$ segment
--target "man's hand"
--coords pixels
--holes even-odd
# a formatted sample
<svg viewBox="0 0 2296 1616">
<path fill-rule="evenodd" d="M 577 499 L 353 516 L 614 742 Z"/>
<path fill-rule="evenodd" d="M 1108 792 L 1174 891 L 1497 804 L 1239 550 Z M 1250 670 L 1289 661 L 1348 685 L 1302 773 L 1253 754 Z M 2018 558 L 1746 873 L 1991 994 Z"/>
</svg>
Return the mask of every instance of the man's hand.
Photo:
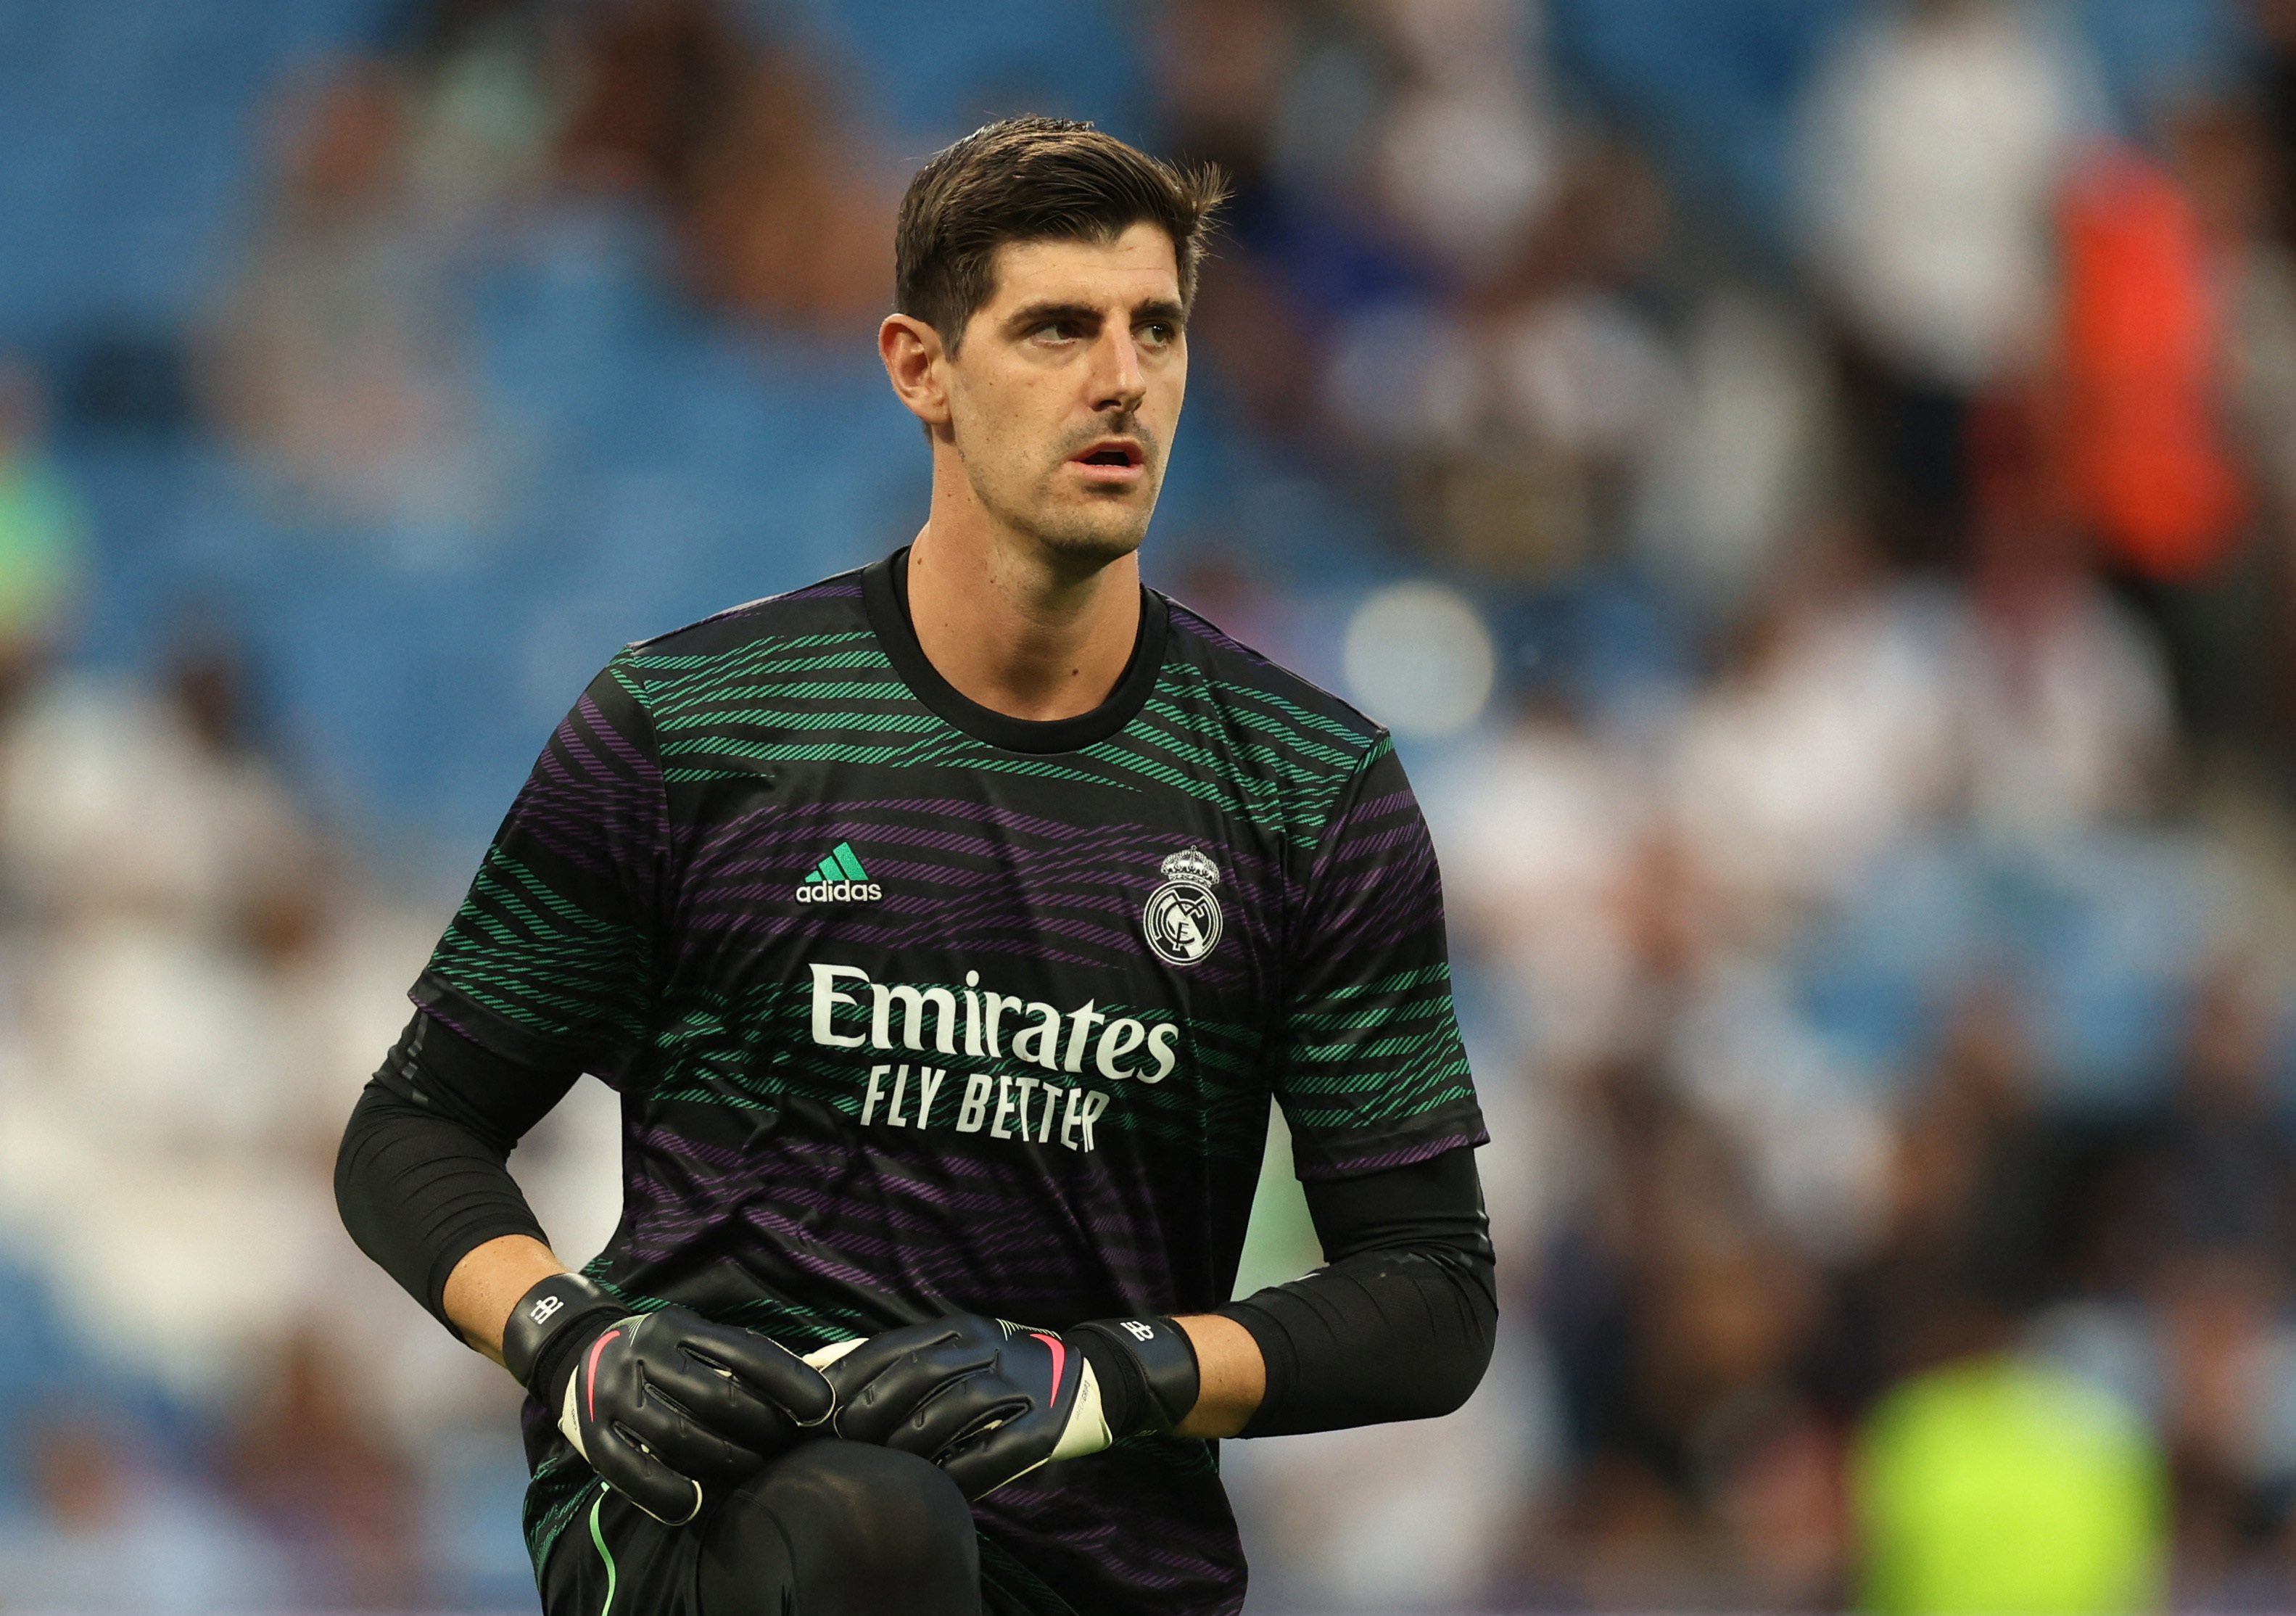
<svg viewBox="0 0 2296 1616">
<path fill-rule="evenodd" d="M 797 1440 L 800 1428 L 820 1424 L 832 1412 L 834 1396 L 821 1373 L 761 1334 L 709 1322 L 681 1307 L 634 1316 L 586 1279 L 564 1274 L 538 1283 L 519 1300 L 504 1337 L 504 1361 L 546 1407 L 557 1409 L 559 1429 L 603 1481 L 668 1525 L 691 1521 L 701 1507 L 704 1487 L 737 1483 Z"/>
<path fill-rule="evenodd" d="M 1169 1318 L 1146 1317 L 1088 1321 L 1063 1333 L 1033 1329 L 971 1314 L 894 1330 L 866 1340 L 821 1349 L 806 1360 L 822 1366 L 840 1401 L 835 1427 L 840 1436 L 890 1446 L 928 1458 L 947 1472 L 970 1498 L 978 1498 L 1047 1461 L 1081 1456 L 1138 1430 L 1174 1430 L 1197 1405 L 1201 1384 L 1197 1355 L 1187 1333 Z"/>
<path fill-rule="evenodd" d="M 961 1315 L 891 1331 L 808 1354 L 808 1363 L 821 1365 L 838 1398 L 833 1427 L 840 1437 L 884 1445 L 926 1458 L 944 1469 L 969 1499 L 977 1499 L 1046 1462 L 1098 1452 L 1111 1441 L 1097 1379 L 1078 1344 L 1058 1334 L 974 1315 Z"/>
</svg>

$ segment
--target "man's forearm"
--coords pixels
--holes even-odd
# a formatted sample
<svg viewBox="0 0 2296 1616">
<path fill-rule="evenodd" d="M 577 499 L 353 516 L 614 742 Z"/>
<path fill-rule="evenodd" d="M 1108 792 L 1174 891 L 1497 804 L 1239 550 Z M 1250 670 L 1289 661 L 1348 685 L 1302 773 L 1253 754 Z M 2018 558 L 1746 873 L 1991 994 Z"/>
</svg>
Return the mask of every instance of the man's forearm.
<svg viewBox="0 0 2296 1616">
<path fill-rule="evenodd" d="M 1461 1148 L 1418 1163 L 1348 1179 L 1306 1185 L 1310 1210 L 1330 1265 L 1219 1309 L 1251 1341 L 1259 1380 L 1246 1422 L 1221 1434 L 1275 1435 L 1438 1415 L 1459 1407 L 1480 1382 L 1494 1347 L 1497 1311 L 1494 1263 L 1472 1152 Z"/>
<path fill-rule="evenodd" d="M 1243 1429 L 1265 1396 L 1266 1367 L 1259 1346 L 1248 1330 L 1236 1321 L 1218 1315 L 1195 1315 L 1176 1319 L 1196 1351 L 1201 1381 L 1198 1403 L 1175 1431 L 1180 1436 L 1218 1439 L 1234 1436 Z"/>
<path fill-rule="evenodd" d="M 444 1292 L 444 1308 L 451 1322 L 474 1349 L 499 1364 L 503 1362 L 502 1347 L 504 1326 L 520 1297 L 541 1280 L 568 1270 L 545 1243 L 528 1235 L 509 1235 L 486 1242 L 463 1256 L 450 1273 Z"/>
<path fill-rule="evenodd" d="M 1454 1411 L 1471 1394 L 1488 1364 L 1494 1343 L 1497 1307 L 1488 1279 L 1445 1251 L 1398 1249 L 1357 1255 L 1229 1306 L 1225 1313 L 1248 1332 L 1263 1354 L 1264 1390 L 1247 1423 L 1234 1434 L 1268 1436 L 1430 1417 Z"/>
<path fill-rule="evenodd" d="M 457 1316 L 448 1305 L 447 1288 L 467 1267 L 472 1279 L 495 1273 L 493 1259 L 468 1267 L 480 1251 L 512 1244 L 529 1249 L 529 1284 L 547 1270 L 533 1269 L 531 1251 L 548 1255 L 543 1231 L 506 1166 L 507 1156 L 519 1136 L 555 1103 L 573 1080 L 570 1075 L 523 1069 L 485 1050 L 418 1012 L 360 1097 L 346 1128 L 336 1167 L 335 1193 L 346 1228 L 361 1249 L 447 1326 L 483 1350 L 496 1348 L 514 1293 L 493 1308 L 490 1294 L 469 1300 L 492 1317 Z"/>
</svg>

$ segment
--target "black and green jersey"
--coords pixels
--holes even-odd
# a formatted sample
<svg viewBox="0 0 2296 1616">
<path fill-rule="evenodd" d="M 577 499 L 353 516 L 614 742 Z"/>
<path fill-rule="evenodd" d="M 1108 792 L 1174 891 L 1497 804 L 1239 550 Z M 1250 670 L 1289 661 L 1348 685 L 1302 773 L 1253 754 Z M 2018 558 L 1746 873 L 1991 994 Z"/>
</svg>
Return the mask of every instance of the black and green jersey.
<svg viewBox="0 0 2296 1616">
<path fill-rule="evenodd" d="M 1451 1006 L 1438 873 L 1423 819 L 1382 730 L 1151 590 L 1132 661 L 1105 705 L 1067 721 L 1021 723 L 972 704 L 934 672 L 907 623 L 903 555 L 815 587 L 735 609 L 617 655 L 553 736 L 414 994 L 423 1009 L 507 1058 L 560 1070 L 579 1062 L 620 1092 L 626 1138 L 624 1218 L 590 1276 L 640 1309 L 676 1301 L 799 1349 L 959 1310 L 1055 1327 L 1098 1316 L 1206 1311 L 1231 1296 L 1273 1096 L 1284 1109 L 1303 1177 L 1353 1175 L 1419 1161 L 1485 1137 Z M 1146 1436 L 1029 1474 L 978 1505 L 986 1565 L 1007 1595 L 1044 1612 L 1191 1613 L 1238 1609 L 1245 1571 L 1210 1444 Z M 596 1483 L 534 1409 L 529 1539 L 539 1556 Z"/>
</svg>

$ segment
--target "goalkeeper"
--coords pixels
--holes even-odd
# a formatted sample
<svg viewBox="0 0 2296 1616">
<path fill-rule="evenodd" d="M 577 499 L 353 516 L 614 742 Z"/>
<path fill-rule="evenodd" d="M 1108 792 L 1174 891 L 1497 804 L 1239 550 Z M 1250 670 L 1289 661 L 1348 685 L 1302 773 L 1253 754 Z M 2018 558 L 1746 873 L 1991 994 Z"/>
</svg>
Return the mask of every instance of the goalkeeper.
<svg viewBox="0 0 2296 1616">
<path fill-rule="evenodd" d="M 550 741 L 413 992 L 416 1013 L 353 1112 L 337 1165 L 338 1202 L 357 1243 L 448 1328 L 526 1386 L 527 1535 L 547 1613 L 1190 1616 L 1240 1609 L 1246 1571 L 1212 1441 L 1430 1416 L 1458 1407 L 1488 1362 L 1496 1305 L 1473 1150 L 1486 1136 L 1454 1021 L 1437 869 L 1422 817 L 1383 731 L 1140 581 L 1137 560 L 1182 407 L 1188 311 L 1218 185 L 1073 122 L 1021 118 L 983 128 L 930 160 L 903 200 L 882 361 L 931 446 L 931 503 L 914 542 L 869 567 L 626 648 L 593 682 Z M 624 1126 L 624 1217 L 604 1251 L 576 1275 L 556 1259 L 504 1166 L 513 1144 L 586 1070 L 619 1091 Z M 1272 1097 L 1284 1109 L 1327 1267 L 1231 1302 Z"/>
</svg>

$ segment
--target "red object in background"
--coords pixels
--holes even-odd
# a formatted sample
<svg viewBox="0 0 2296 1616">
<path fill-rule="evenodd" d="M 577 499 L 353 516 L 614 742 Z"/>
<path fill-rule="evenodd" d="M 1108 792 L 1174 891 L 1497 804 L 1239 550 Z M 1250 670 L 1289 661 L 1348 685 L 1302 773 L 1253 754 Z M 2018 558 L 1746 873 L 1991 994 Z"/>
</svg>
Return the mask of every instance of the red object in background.
<svg viewBox="0 0 2296 1616">
<path fill-rule="evenodd" d="M 2236 546 L 2249 507 L 2248 490 L 2225 447 L 2219 419 L 2220 332 L 2204 238 L 2191 203 L 2166 171 L 2133 151 L 2112 148 L 2089 161 L 2070 183 L 2059 213 L 2064 294 L 2062 335 L 2065 471 L 2072 512 L 2094 529 L 2106 554 L 2142 576 L 2167 582 L 2189 582 L 2211 569 Z"/>
</svg>

